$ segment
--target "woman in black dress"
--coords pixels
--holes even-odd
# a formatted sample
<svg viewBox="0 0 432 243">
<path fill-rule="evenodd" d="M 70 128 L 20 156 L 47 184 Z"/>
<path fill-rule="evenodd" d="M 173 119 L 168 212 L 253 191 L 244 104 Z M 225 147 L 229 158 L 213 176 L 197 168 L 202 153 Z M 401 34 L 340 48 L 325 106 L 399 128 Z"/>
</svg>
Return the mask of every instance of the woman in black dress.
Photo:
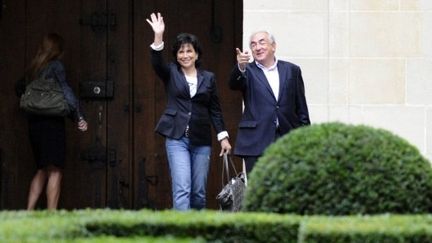
<svg viewBox="0 0 432 243">
<path fill-rule="evenodd" d="M 27 209 L 30 210 L 34 209 L 38 199 L 44 188 L 46 181 L 47 209 L 56 209 L 60 194 L 62 174 L 65 158 L 65 121 L 64 117 L 58 116 L 48 116 L 28 114 L 29 130 L 29 136 L 37 167 L 37 171 L 32 180 L 28 197 Z M 64 65 L 60 60 L 63 54 L 63 38 L 57 34 L 52 33 L 44 36 L 43 40 L 39 47 L 36 55 L 33 59 L 27 72 L 24 81 L 17 85 L 17 91 L 18 95 L 23 95 L 27 83 L 43 75 L 47 78 L 53 78 L 58 81 L 63 90 L 66 99 L 71 111 L 70 118 L 77 122 L 78 129 L 82 131 L 87 131 L 87 124 L 80 110 L 78 101 L 71 88 L 66 81 Z"/>
</svg>

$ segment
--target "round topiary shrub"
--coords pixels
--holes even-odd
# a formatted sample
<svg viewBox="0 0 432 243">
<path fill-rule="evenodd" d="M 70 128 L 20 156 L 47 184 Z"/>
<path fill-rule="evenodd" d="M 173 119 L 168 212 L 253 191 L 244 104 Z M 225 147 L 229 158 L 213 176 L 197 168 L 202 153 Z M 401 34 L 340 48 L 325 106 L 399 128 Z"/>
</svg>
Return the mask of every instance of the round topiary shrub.
<svg viewBox="0 0 432 243">
<path fill-rule="evenodd" d="M 243 210 L 282 213 L 339 215 L 392 213 L 430 213 L 432 208 L 432 169 L 430 163 L 420 154 L 416 148 L 403 139 L 387 131 L 364 126 L 347 125 L 340 123 L 327 123 L 297 129 L 284 136 L 270 146 L 259 160 L 250 175 L 243 205 Z"/>
</svg>

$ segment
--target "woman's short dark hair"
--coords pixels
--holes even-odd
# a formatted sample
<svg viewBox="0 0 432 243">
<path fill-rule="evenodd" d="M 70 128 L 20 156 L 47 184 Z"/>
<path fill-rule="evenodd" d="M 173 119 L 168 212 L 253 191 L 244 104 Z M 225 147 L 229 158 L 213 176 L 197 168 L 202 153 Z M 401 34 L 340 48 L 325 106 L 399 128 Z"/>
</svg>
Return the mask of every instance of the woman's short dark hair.
<svg viewBox="0 0 432 243">
<path fill-rule="evenodd" d="M 177 34 L 176 40 L 172 48 L 172 52 L 174 59 L 175 62 L 179 67 L 180 65 L 177 60 L 177 53 L 183 44 L 191 44 L 198 55 L 198 57 L 195 63 L 195 67 L 198 68 L 201 66 L 201 63 L 202 49 L 198 39 L 195 35 L 187 33 L 182 33 L 178 35 Z"/>
</svg>

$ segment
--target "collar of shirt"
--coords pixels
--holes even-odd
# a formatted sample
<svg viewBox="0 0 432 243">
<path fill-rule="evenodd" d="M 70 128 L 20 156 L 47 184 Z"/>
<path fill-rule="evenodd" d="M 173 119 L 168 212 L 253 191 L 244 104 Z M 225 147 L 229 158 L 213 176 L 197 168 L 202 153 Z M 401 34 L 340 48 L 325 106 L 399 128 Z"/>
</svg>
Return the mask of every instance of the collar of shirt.
<svg viewBox="0 0 432 243">
<path fill-rule="evenodd" d="M 276 58 L 275 57 L 275 61 L 273 65 L 269 67 L 268 68 L 259 63 L 260 62 L 255 61 L 256 65 L 261 69 L 264 71 L 272 71 L 276 68 L 278 63 L 278 59 Z"/>
</svg>

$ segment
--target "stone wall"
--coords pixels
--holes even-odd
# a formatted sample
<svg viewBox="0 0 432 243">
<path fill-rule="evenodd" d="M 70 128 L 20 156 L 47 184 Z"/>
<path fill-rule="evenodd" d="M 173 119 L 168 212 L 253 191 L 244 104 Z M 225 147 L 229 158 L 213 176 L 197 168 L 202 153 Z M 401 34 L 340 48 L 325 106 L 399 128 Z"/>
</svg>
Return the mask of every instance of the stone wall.
<svg viewBox="0 0 432 243">
<path fill-rule="evenodd" d="M 273 33 L 276 39 L 277 47 L 276 54 L 278 58 L 296 63 L 301 66 L 306 89 L 306 94 L 309 105 L 312 123 L 339 121 L 355 124 L 365 124 L 390 130 L 403 137 L 416 146 L 427 158 L 432 159 L 432 0 L 275 0 L 271 1 L 253 0 L 244 0 L 244 22 L 243 45 L 247 50 L 250 33 L 257 30 L 267 30 Z"/>
</svg>

